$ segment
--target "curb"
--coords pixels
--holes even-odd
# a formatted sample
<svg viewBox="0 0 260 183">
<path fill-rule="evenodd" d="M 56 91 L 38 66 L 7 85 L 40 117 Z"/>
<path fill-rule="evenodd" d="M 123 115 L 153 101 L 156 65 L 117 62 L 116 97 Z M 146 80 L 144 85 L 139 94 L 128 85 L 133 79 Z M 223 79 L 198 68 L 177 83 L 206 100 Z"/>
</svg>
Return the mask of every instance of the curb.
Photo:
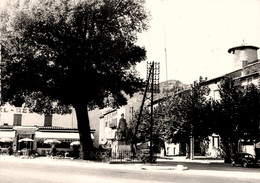
<svg viewBox="0 0 260 183">
<path fill-rule="evenodd" d="M 181 171 L 188 170 L 188 167 L 184 167 L 183 165 L 171 166 L 152 166 L 147 165 L 145 166 L 141 166 L 141 169 L 144 170 L 174 170 Z"/>
</svg>

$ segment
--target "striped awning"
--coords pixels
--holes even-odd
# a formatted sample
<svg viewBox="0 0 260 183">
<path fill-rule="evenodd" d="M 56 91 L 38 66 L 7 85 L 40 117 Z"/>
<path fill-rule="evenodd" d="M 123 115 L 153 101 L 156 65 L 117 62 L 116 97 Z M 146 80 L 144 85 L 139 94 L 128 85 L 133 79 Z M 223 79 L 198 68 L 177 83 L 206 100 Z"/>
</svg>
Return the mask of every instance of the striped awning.
<svg viewBox="0 0 260 183">
<path fill-rule="evenodd" d="M 58 132 L 35 132 L 35 138 L 40 139 L 55 139 L 59 140 L 64 141 L 79 140 L 79 133 L 74 133 Z M 92 135 L 91 133 L 91 138 L 94 139 L 93 133 Z"/>
<path fill-rule="evenodd" d="M 11 138 L 15 138 L 15 131 L 0 131 L 0 138 L 5 138 L 6 137 Z"/>
</svg>

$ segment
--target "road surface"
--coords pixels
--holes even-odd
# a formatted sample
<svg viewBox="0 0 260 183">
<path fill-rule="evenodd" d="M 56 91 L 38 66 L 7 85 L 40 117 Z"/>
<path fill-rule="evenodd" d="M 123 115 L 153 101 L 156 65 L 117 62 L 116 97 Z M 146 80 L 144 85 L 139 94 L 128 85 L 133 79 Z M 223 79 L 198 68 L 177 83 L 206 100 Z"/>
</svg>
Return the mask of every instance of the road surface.
<svg viewBox="0 0 260 183">
<path fill-rule="evenodd" d="M 241 176 L 243 171 L 239 172 L 214 170 L 206 170 L 201 167 L 208 165 L 194 165 L 193 169 L 189 169 L 184 171 L 170 170 L 142 170 L 140 165 L 112 165 L 105 163 L 97 163 L 81 161 L 50 159 L 32 159 L 10 158 L 0 158 L 0 183 L 19 183 L 23 182 L 28 183 L 158 183 L 156 182 L 165 183 L 185 183 L 189 182 L 206 183 L 226 183 L 230 182 L 243 183 L 241 182 L 253 183 L 260 182 L 260 169 L 246 169 L 246 176 Z"/>
</svg>

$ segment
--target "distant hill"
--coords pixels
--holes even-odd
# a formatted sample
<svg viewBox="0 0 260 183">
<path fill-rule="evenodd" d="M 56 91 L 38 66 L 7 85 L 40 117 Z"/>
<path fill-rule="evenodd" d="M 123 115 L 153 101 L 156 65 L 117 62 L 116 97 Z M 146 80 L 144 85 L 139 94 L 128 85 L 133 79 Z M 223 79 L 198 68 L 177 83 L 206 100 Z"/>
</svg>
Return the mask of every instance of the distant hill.
<svg viewBox="0 0 260 183">
<path fill-rule="evenodd" d="M 159 87 L 160 93 L 155 93 L 154 96 L 154 101 L 160 100 L 160 99 L 165 97 L 165 96 L 173 94 L 180 91 L 188 89 L 190 86 L 190 85 L 182 83 L 181 81 L 175 80 L 170 80 L 166 81 L 159 83 Z M 130 96 L 127 96 L 128 104 L 134 103 L 138 101 L 141 102 L 143 98 L 144 94 L 144 89 L 143 91 L 137 92 L 130 98 Z M 105 113 L 115 109 L 108 107 L 99 111 L 102 113 Z M 150 92 L 147 93 L 147 98 L 150 98 Z M 146 100 L 146 105 L 150 103 L 150 100 Z"/>
<path fill-rule="evenodd" d="M 177 80 L 169 80 L 167 81 L 166 81 L 159 83 L 160 94 L 173 93 L 183 90 L 189 89 L 190 85 L 182 83 L 181 81 Z"/>
</svg>

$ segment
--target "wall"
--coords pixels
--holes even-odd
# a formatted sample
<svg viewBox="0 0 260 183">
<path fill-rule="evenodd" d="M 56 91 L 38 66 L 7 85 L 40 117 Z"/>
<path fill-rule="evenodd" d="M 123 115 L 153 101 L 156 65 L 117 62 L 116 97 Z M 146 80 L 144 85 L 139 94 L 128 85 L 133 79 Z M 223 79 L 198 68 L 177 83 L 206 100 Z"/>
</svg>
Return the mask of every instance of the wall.
<svg viewBox="0 0 260 183">
<path fill-rule="evenodd" d="M 100 113 L 99 109 L 94 109 L 96 110 L 89 111 L 88 115 L 89 114 L 90 127 L 91 129 L 95 129 L 94 137 L 94 141 L 93 143 L 94 147 L 98 147 L 99 146 L 99 142 L 100 126 L 99 119 Z"/>
<path fill-rule="evenodd" d="M 239 50 L 235 50 L 234 57 L 234 70 L 239 69 L 243 68 L 242 67 L 242 61 L 248 61 L 248 63 L 255 61 L 258 59 L 257 56 L 257 51 L 254 49 L 246 48 L 248 49 Z"/>
<path fill-rule="evenodd" d="M 22 115 L 21 126 L 26 127 L 26 126 L 30 127 L 37 126 L 44 126 L 44 119 L 45 119 L 44 115 L 39 114 L 30 112 L 28 108 L 20 107 L 15 107 L 8 104 L 7 105 L 1 106 L 0 109 L 0 126 L 1 126 L 7 123 L 8 125 L 12 126 L 14 121 L 14 114 L 20 114 Z M 76 113 L 74 109 L 72 109 L 72 113 L 70 114 L 63 115 L 53 114 L 52 119 L 52 126 L 68 128 L 77 128 L 77 122 Z M 100 146 L 99 145 L 99 119 L 100 113 L 98 109 L 91 111 L 89 111 L 89 114 L 90 128 L 95 130 L 94 134 L 94 138 L 93 145 L 96 147 Z"/>
<path fill-rule="evenodd" d="M 99 142 L 100 144 L 104 144 L 106 143 L 108 139 L 110 139 L 114 138 L 115 132 L 118 124 L 119 116 L 119 112 L 115 109 L 111 110 L 110 108 L 110 110 L 104 113 L 100 119 L 100 125 L 99 132 L 100 130 L 99 138 Z M 112 124 L 112 129 L 111 127 Z"/>
<path fill-rule="evenodd" d="M 165 141 L 166 154 L 167 156 L 180 155 L 180 145 L 178 142 L 177 144 L 173 143 L 166 143 Z"/>
<path fill-rule="evenodd" d="M 3 125 L 4 123 L 8 123 L 8 125 L 13 125 L 14 115 L 15 114 L 21 114 L 22 116 L 22 126 L 44 126 L 44 115 L 39 114 L 30 112 L 28 108 L 20 107 L 15 107 L 8 104 L 7 105 L 1 106 L 0 109 L 0 125 Z M 76 117 L 74 109 L 71 114 L 64 115 L 60 115 L 54 114 L 52 118 L 52 126 L 58 126 L 70 128 L 76 128 L 77 126 L 77 122 Z"/>
</svg>

